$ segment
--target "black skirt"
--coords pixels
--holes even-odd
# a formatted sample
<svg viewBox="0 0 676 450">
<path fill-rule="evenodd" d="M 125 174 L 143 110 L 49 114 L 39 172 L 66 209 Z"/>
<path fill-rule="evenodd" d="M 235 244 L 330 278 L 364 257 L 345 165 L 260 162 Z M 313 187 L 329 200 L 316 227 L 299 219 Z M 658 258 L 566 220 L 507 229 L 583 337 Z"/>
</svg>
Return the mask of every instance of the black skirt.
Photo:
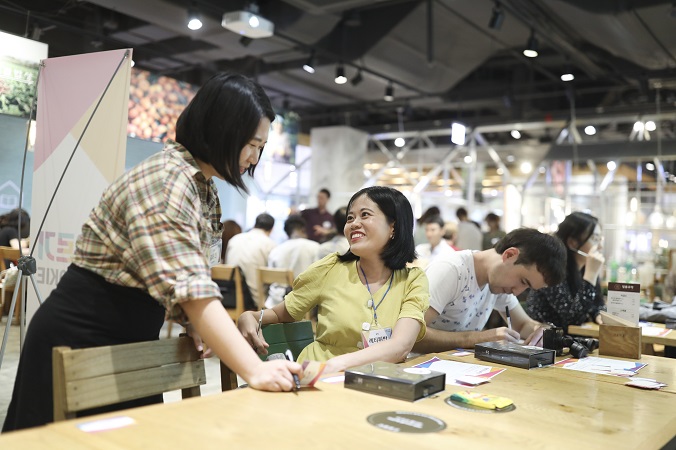
<svg viewBox="0 0 676 450">
<path fill-rule="evenodd" d="M 11 401 L 2 432 L 42 425 L 53 421 L 52 349 L 57 346 L 68 346 L 74 349 L 145 341 L 157 340 L 164 320 L 165 309 L 145 291 L 113 284 L 92 272 L 71 264 L 57 286 L 35 313 L 27 330 L 21 355 Z M 162 402 L 162 394 L 112 406 L 80 412 L 78 416 L 88 415 Z"/>
</svg>

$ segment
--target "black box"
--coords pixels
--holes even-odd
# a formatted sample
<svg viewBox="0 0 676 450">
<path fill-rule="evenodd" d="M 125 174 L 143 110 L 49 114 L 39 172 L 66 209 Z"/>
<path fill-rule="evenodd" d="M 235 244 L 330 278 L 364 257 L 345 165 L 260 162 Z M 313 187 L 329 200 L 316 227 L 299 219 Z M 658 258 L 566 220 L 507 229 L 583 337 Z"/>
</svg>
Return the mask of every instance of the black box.
<svg viewBox="0 0 676 450">
<path fill-rule="evenodd" d="M 413 401 L 432 395 L 445 389 L 445 373 L 422 368 L 402 367 L 396 364 L 384 362 L 373 363 L 351 368 L 345 371 L 344 387 L 365 392 L 404 400 Z"/>
<path fill-rule="evenodd" d="M 509 342 L 505 340 L 501 341 L 480 343 L 475 345 L 475 357 L 482 360 L 528 369 L 550 365 L 555 362 L 555 351 L 532 346 L 525 346 Z"/>
</svg>

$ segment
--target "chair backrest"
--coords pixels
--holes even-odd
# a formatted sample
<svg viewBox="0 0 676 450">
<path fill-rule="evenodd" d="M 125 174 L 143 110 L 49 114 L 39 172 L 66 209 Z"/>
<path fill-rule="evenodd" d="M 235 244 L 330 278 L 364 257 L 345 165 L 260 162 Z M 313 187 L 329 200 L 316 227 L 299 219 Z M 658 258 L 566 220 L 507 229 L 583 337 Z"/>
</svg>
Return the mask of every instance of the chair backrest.
<svg viewBox="0 0 676 450">
<path fill-rule="evenodd" d="M 258 302 L 261 307 L 265 304 L 268 294 L 268 290 L 267 288 L 270 284 L 275 283 L 286 286 L 293 286 L 294 274 L 292 270 L 266 267 L 257 267 L 258 285 L 258 293 L 259 297 Z"/>
<path fill-rule="evenodd" d="M 263 336 L 269 345 L 268 349 L 268 355 L 276 353 L 284 353 L 287 349 L 291 351 L 295 360 L 305 347 L 314 341 L 314 332 L 310 321 L 305 320 L 297 322 L 273 324 L 263 326 L 262 331 Z M 222 392 L 238 388 L 236 373 L 221 361 L 220 365 L 221 381 Z M 266 360 L 267 355 L 260 355 L 261 360 Z"/>
<path fill-rule="evenodd" d="M 12 247 L 6 246 L 0 246 L 0 271 L 6 270 L 9 267 L 5 264 L 5 260 L 10 260 L 16 263 L 20 257 L 21 253 L 19 249 L 16 249 Z"/>
<path fill-rule="evenodd" d="M 242 285 L 242 278 L 238 267 L 230 265 L 220 264 L 212 267 L 211 272 L 212 279 L 227 281 L 233 279 L 235 286 L 235 308 L 225 308 L 228 313 L 235 322 L 241 314 L 245 311 L 245 306 Z"/>
<path fill-rule="evenodd" d="M 206 383 L 204 363 L 191 338 L 186 336 L 171 339 L 80 349 L 72 349 L 68 347 L 54 347 L 53 352 L 54 421 L 58 421 L 75 417 L 77 411 L 119 403 L 182 388 L 182 398 L 200 396 L 199 386 Z"/>
</svg>

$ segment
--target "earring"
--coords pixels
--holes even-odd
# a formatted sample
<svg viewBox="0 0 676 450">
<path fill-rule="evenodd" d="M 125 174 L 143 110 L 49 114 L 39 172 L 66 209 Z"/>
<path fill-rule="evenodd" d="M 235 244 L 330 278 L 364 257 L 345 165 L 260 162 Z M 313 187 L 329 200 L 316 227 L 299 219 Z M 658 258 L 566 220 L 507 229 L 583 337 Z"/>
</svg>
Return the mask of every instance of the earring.
<svg viewBox="0 0 676 450">
<path fill-rule="evenodd" d="M 394 240 L 394 235 L 393 233 L 390 237 L 391 240 Z"/>
</svg>

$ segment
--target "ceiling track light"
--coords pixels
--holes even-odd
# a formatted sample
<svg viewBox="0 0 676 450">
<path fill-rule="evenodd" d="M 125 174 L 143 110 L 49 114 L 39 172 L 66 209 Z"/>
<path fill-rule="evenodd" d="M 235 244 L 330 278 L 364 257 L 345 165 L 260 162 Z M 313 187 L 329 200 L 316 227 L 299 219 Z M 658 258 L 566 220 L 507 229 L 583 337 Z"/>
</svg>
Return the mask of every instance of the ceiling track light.
<svg viewBox="0 0 676 450">
<path fill-rule="evenodd" d="M 355 76 L 351 79 L 351 83 L 353 86 L 357 86 L 359 84 L 363 81 L 363 77 L 361 68 L 360 68 Z"/>
<path fill-rule="evenodd" d="M 538 57 L 538 42 L 535 36 L 535 33 L 533 29 L 531 29 L 531 33 L 526 47 L 523 51 L 523 53 L 526 57 L 533 58 Z"/>
<path fill-rule="evenodd" d="M 389 82 L 385 90 L 384 98 L 383 96 L 384 101 L 391 102 L 394 100 L 394 88 L 391 80 Z"/>
<path fill-rule="evenodd" d="M 336 75 L 334 80 L 336 84 L 344 84 L 348 81 L 345 75 L 345 71 L 344 67 L 342 63 L 340 63 L 336 68 Z"/>
<path fill-rule="evenodd" d="M 315 74 L 315 52 L 313 49 L 312 51 L 306 62 L 303 66 L 303 70 L 311 74 Z"/>
<path fill-rule="evenodd" d="M 187 27 L 191 30 L 195 31 L 201 29 L 203 25 L 201 19 L 201 15 L 197 9 L 193 6 L 188 9 L 188 18 Z"/>
<path fill-rule="evenodd" d="M 490 29 L 496 30 L 500 30 L 505 16 L 503 11 L 499 2 L 496 2 L 493 8 L 490 20 L 488 25 Z"/>
</svg>

